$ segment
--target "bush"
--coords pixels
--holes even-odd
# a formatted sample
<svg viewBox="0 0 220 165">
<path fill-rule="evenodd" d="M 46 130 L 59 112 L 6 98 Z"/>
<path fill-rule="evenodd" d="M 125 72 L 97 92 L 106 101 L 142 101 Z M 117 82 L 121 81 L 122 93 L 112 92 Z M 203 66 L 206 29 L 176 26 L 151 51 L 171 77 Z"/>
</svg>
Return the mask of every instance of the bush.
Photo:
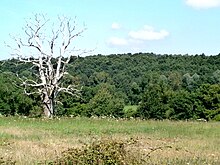
<svg viewBox="0 0 220 165">
<path fill-rule="evenodd" d="M 129 118 L 135 117 L 137 113 L 137 110 L 138 106 L 134 105 L 130 106 L 125 106 L 123 110 L 124 112 L 124 117 Z"/>
<path fill-rule="evenodd" d="M 83 147 L 79 148 L 71 148 L 63 152 L 60 158 L 58 158 L 54 161 L 49 163 L 50 164 L 64 164 L 93 165 L 113 165 L 117 164 L 117 165 L 138 164 L 142 164 L 141 162 L 140 155 L 132 153 L 128 151 L 128 147 L 135 144 L 137 142 L 133 139 L 129 140 L 130 141 L 125 141 L 109 139 L 101 139 L 103 140 L 98 140 L 93 142 L 89 145 L 84 145 Z"/>
<path fill-rule="evenodd" d="M 30 114 L 29 117 L 34 117 L 35 118 L 42 117 L 43 113 L 43 111 L 41 107 L 39 106 L 32 106 L 34 107 L 30 110 Z"/>
<path fill-rule="evenodd" d="M 218 121 L 220 121 L 220 114 L 216 115 L 213 119 L 213 120 Z"/>
</svg>

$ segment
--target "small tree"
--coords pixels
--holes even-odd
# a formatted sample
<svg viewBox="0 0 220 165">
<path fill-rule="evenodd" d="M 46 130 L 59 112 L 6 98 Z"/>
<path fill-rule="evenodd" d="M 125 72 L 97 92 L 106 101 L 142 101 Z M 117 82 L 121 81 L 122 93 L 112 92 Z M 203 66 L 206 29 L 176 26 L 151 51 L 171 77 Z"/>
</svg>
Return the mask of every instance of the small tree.
<svg viewBox="0 0 220 165">
<path fill-rule="evenodd" d="M 49 24 L 50 20 L 46 19 L 44 15 L 37 14 L 33 17 L 28 20 L 26 25 L 23 29 L 25 33 L 24 37 L 12 37 L 16 44 L 16 47 L 8 46 L 14 50 L 13 53 L 20 62 L 25 63 L 30 63 L 34 69 L 34 77 L 33 79 L 21 77 L 20 76 L 21 84 L 24 88 L 25 93 L 28 95 L 37 93 L 41 96 L 42 106 L 44 110 L 46 117 L 53 117 L 55 114 L 55 105 L 57 97 L 60 92 L 65 92 L 74 96 L 78 97 L 80 92 L 76 85 L 72 84 L 65 86 L 63 85 L 62 80 L 67 73 L 66 69 L 66 65 L 70 62 L 72 56 L 78 56 L 81 54 L 86 52 L 82 50 L 77 50 L 71 46 L 72 41 L 76 38 L 80 36 L 87 28 L 82 28 L 81 30 L 77 30 L 75 21 L 73 21 L 73 25 L 71 25 L 71 19 L 66 17 L 58 17 L 58 22 L 51 24 Z M 74 55 L 75 51 L 78 54 Z M 53 27 L 57 26 L 57 28 Z"/>
</svg>

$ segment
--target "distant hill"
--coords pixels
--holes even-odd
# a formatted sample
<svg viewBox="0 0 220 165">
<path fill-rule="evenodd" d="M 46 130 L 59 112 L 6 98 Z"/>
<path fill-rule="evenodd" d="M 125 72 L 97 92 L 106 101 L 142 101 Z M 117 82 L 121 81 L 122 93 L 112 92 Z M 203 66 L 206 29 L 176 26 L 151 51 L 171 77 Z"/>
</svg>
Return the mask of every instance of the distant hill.
<svg viewBox="0 0 220 165">
<path fill-rule="evenodd" d="M 190 92 L 195 91 L 205 84 L 211 85 L 220 83 L 220 55 L 213 56 L 197 55 L 160 55 L 152 53 L 139 53 L 133 54 L 129 53 L 127 54 L 114 54 L 106 56 L 104 55 L 98 55 L 82 57 L 72 57 L 71 61 L 67 69 L 74 78 L 74 82 L 83 86 L 82 97 L 81 103 L 88 104 L 98 93 L 103 87 L 103 85 L 114 93 L 124 101 L 125 105 L 138 105 L 143 99 L 144 94 L 150 84 L 157 84 L 162 81 L 165 82 L 171 91 L 177 91 L 184 90 Z M 35 68 L 31 68 L 30 64 L 20 64 L 17 60 L 13 59 L 12 60 L 2 61 L 0 67 L 1 73 L 8 72 L 25 76 L 32 76 Z M 67 103 L 63 106 L 69 107 L 71 106 Z M 72 100 L 72 102 L 79 102 L 76 100 Z M 67 83 L 69 81 L 63 80 Z"/>
</svg>

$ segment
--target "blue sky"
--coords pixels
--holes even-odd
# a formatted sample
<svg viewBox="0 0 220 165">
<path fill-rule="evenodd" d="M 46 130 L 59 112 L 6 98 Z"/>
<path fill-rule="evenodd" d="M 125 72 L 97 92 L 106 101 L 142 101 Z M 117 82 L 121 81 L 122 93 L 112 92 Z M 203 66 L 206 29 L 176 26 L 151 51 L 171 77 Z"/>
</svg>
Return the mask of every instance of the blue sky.
<svg viewBox="0 0 220 165">
<path fill-rule="evenodd" d="M 79 48 L 93 49 L 96 48 L 91 54 L 103 54 L 105 55 L 119 53 L 152 52 L 159 54 L 199 54 L 204 53 L 208 55 L 215 55 L 220 53 L 220 0 L 132 0 L 109 0 L 107 1 L 101 0 L 26 0 L 0 0 L 0 7 L 1 22 L 0 31 L 0 51 L 1 49 L 0 59 L 10 58 L 10 50 L 4 46 L 4 41 L 9 45 L 12 41 L 8 34 L 18 35 L 23 35 L 22 27 L 25 25 L 25 19 L 33 16 L 33 13 L 42 13 L 47 14 L 49 18 L 54 18 L 58 15 L 63 15 L 74 18 L 76 16 L 79 27 L 85 23 L 88 28 L 79 40 L 74 41 Z"/>
</svg>

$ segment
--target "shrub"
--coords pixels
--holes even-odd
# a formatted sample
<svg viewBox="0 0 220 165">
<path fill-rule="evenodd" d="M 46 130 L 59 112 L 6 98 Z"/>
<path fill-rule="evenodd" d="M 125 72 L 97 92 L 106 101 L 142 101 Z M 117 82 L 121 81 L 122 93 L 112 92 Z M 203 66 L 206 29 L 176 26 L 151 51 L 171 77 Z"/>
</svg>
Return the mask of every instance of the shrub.
<svg viewBox="0 0 220 165">
<path fill-rule="evenodd" d="M 137 115 L 137 110 L 138 106 L 134 105 L 130 106 L 125 106 L 123 110 L 124 112 L 124 117 L 129 118 L 135 117 L 136 113 Z"/>
<path fill-rule="evenodd" d="M 136 143 L 134 139 L 128 140 L 130 141 L 125 141 L 109 139 L 103 139 L 95 141 L 88 145 L 84 145 L 83 147 L 79 148 L 71 148 L 63 152 L 62 152 L 61 156 L 54 161 L 49 163 L 50 164 L 74 164 L 83 165 L 87 164 L 88 165 L 115 165 L 115 164 L 119 165 L 136 164 L 142 164 L 141 161 L 140 153 L 133 153 L 131 149 L 129 150 L 127 149 Z"/>
<path fill-rule="evenodd" d="M 220 121 L 220 114 L 219 114 L 215 116 L 213 120 L 218 121 Z"/>
</svg>

